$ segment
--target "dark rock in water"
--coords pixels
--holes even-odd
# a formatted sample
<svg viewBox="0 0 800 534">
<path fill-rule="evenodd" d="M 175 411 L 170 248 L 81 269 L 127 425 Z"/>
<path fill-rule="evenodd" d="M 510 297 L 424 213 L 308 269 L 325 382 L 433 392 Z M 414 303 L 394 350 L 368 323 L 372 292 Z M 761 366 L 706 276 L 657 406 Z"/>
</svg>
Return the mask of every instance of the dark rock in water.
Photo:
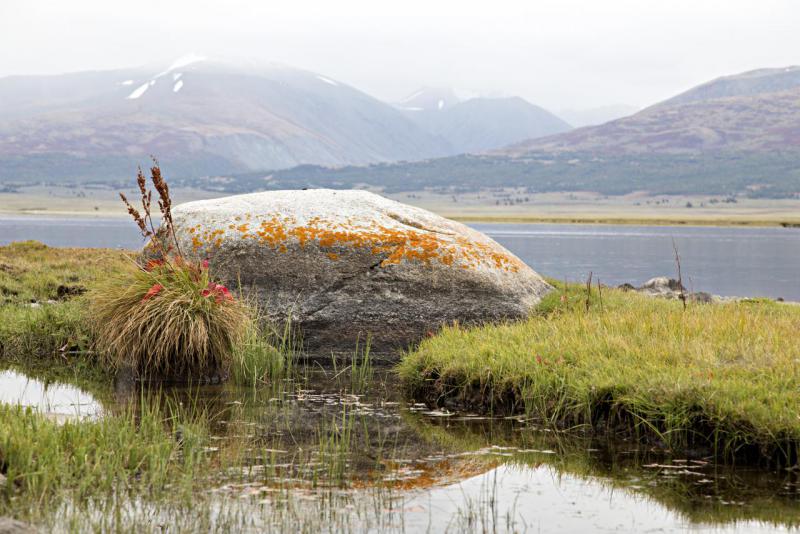
<svg viewBox="0 0 800 534">
<path fill-rule="evenodd" d="M 219 276 L 228 285 L 252 291 L 271 318 L 279 322 L 289 318 L 302 332 L 304 348 L 312 354 L 350 353 L 358 340 L 371 336 L 373 353 L 390 355 L 449 323 L 473 324 L 502 319 L 524 317 L 551 287 L 527 265 L 484 234 L 421 209 L 395 202 L 365 191 L 319 190 L 273 191 L 184 204 L 172 210 L 181 246 L 187 255 L 210 259 L 212 275 Z"/>
<path fill-rule="evenodd" d="M 12 518 L 0 517 L 0 534 L 30 534 L 38 531 L 30 525 Z"/>
<path fill-rule="evenodd" d="M 653 278 L 649 280 L 639 288 L 634 288 L 629 284 L 623 284 L 627 289 L 632 288 L 638 292 L 648 296 L 670 299 L 679 299 L 683 298 L 687 301 L 706 304 L 729 302 L 740 300 L 738 297 L 723 297 L 706 292 L 689 292 L 685 288 L 679 281 L 668 277 L 661 276 Z"/>
</svg>

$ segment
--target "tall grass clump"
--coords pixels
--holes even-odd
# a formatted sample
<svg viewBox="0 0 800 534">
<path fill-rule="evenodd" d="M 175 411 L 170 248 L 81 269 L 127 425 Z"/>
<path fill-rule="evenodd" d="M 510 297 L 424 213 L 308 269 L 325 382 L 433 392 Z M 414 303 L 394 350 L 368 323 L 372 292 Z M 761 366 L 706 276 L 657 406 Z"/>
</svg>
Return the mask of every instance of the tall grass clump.
<svg viewBox="0 0 800 534">
<path fill-rule="evenodd" d="M 208 260 L 194 261 L 186 258 L 181 250 L 172 218 L 169 190 L 156 161 L 151 170 L 151 181 L 159 197 L 158 204 L 161 214 L 161 227 L 156 231 L 151 210 L 152 196 L 141 169 L 136 176 L 141 196 L 142 213 L 120 194 L 143 236 L 150 239 L 146 251 L 147 260 L 133 261 L 117 275 L 99 283 L 90 295 L 90 314 L 95 325 L 96 344 L 102 357 L 115 367 L 131 367 L 142 376 L 169 378 L 220 377 L 225 375 L 231 364 L 235 347 L 247 332 L 250 316 L 249 309 L 224 286 L 215 282 L 209 273 Z"/>
<path fill-rule="evenodd" d="M 248 325 L 242 339 L 234 349 L 232 376 L 235 382 L 242 385 L 254 386 L 291 377 L 295 369 L 296 362 L 302 350 L 302 346 L 298 335 L 292 325 L 290 318 L 286 320 L 281 328 L 277 328 L 265 317 L 255 317 Z"/>
</svg>

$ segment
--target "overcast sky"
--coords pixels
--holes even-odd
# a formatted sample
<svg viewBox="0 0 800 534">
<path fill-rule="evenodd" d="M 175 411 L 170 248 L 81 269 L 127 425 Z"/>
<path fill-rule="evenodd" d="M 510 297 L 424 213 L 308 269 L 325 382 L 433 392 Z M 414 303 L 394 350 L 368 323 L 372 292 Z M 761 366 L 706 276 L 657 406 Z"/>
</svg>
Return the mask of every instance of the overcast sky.
<svg viewBox="0 0 800 534">
<path fill-rule="evenodd" d="M 516 94 L 553 110 L 620 104 L 645 106 L 714 77 L 761 67 L 778 67 L 800 63 L 800 2 L 796 0 L 480 0 L 248 0 L 0 0 L 0 76 L 63 72 L 133 66 L 160 61 L 169 64 L 174 58 L 189 53 L 280 62 L 312 70 L 355 86 L 385 100 L 397 100 L 422 86 L 447 86 L 483 94 Z"/>
</svg>

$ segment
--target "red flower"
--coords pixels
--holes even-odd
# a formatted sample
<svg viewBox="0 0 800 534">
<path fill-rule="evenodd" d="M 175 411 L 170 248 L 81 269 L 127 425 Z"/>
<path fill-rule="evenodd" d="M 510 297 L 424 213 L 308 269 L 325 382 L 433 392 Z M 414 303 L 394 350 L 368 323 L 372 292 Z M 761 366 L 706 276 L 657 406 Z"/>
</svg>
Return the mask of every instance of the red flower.
<svg viewBox="0 0 800 534">
<path fill-rule="evenodd" d="M 147 270 L 145 271 L 151 271 L 155 268 L 164 265 L 164 260 L 162 259 L 155 259 L 153 260 L 149 260 L 146 265 L 145 269 Z"/>
<path fill-rule="evenodd" d="M 143 302 L 157 295 L 163 288 L 164 287 L 160 284 L 154 284 L 148 291 L 144 296 L 142 299 L 142 303 Z"/>
<path fill-rule="evenodd" d="M 204 259 L 201 264 L 202 268 L 206 270 L 209 268 L 209 261 L 208 259 Z"/>
<path fill-rule="evenodd" d="M 222 285 L 216 284 L 210 281 L 207 287 L 201 291 L 201 296 L 205 297 L 214 296 L 216 302 L 220 303 L 224 300 L 234 300 L 228 288 Z"/>
</svg>

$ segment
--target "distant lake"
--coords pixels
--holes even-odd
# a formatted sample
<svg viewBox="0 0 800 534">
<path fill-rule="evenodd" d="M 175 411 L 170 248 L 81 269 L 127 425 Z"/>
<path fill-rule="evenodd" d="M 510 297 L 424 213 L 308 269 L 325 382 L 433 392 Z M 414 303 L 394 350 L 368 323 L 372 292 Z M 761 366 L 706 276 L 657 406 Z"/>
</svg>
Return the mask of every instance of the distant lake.
<svg viewBox="0 0 800 534">
<path fill-rule="evenodd" d="M 788 300 L 800 300 L 800 230 L 788 228 L 687 227 L 608 225 L 499 224 L 471 224 L 475 228 L 486 233 L 518 256 L 541 274 L 571 281 L 585 280 L 591 270 L 604 284 L 615 285 L 627 282 L 639 285 L 651 277 L 661 275 L 674 276 L 676 272 L 672 244 L 673 238 L 680 252 L 685 282 L 696 290 L 725 295 L 782 297 Z M 138 248 L 143 242 L 129 219 L 106 219 L 0 216 L 0 245 L 13 241 L 34 239 L 52 246 Z"/>
</svg>

